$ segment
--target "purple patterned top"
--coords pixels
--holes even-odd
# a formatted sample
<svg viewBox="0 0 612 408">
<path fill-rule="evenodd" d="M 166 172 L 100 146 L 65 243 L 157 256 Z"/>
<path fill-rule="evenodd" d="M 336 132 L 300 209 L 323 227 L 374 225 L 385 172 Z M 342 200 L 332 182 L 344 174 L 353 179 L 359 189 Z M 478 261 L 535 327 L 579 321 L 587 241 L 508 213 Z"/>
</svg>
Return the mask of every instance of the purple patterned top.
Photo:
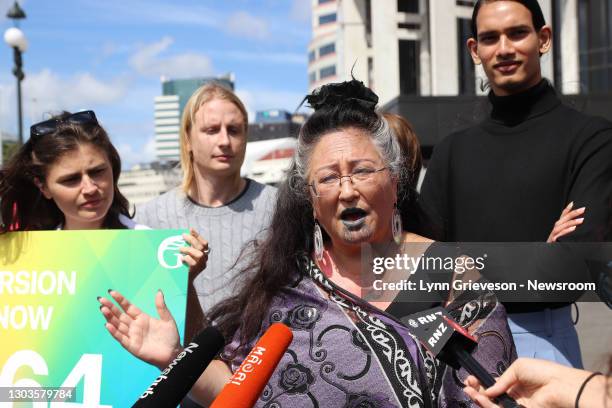
<svg viewBox="0 0 612 408">
<path fill-rule="evenodd" d="M 305 267 L 304 276 L 295 286 L 286 288 L 276 296 L 262 325 L 261 334 L 273 323 L 282 322 L 291 327 L 294 338 L 257 402 L 255 407 L 278 408 L 320 407 L 369 408 L 414 407 L 448 407 L 471 406 L 471 402 L 463 392 L 461 382 L 467 374 L 446 367 L 437 361 L 415 340 L 406 327 L 383 312 L 378 313 L 357 297 L 349 298 L 339 293 L 333 283 L 329 281 L 313 262 L 309 261 Z M 470 330 L 480 338 L 479 346 L 473 354 L 492 374 L 499 375 L 515 357 L 514 346 L 508 329 L 503 307 L 496 303 L 478 309 L 483 312 L 459 323 L 471 329 L 473 324 L 478 324 L 476 331 Z M 229 361 L 232 371 L 236 371 L 255 341 Z M 239 343 L 237 333 L 234 341 L 226 347 L 224 354 L 234 351 Z M 460 308 L 450 312 L 460 312 Z"/>
</svg>

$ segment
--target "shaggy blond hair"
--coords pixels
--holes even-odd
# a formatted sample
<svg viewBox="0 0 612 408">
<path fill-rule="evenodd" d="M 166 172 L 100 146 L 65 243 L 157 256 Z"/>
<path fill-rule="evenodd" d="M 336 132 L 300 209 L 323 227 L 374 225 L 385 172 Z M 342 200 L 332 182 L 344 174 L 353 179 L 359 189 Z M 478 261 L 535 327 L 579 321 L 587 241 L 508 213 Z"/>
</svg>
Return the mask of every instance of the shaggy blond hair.
<svg viewBox="0 0 612 408">
<path fill-rule="evenodd" d="M 225 100 L 231 102 L 238 108 L 242 115 L 244 120 L 244 130 L 246 135 L 248 128 L 248 114 L 244 105 L 240 99 L 229 89 L 215 82 L 211 82 L 204 85 L 197 89 L 188 100 L 184 108 L 181 122 L 180 133 L 180 162 L 183 173 L 182 190 L 187 194 L 194 183 L 195 175 L 193 165 L 193 156 L 189 150 L 189 143 L 190 133 L 195 120 L 195 114 L 203 104 L 215 99 Z"/>
</svg>

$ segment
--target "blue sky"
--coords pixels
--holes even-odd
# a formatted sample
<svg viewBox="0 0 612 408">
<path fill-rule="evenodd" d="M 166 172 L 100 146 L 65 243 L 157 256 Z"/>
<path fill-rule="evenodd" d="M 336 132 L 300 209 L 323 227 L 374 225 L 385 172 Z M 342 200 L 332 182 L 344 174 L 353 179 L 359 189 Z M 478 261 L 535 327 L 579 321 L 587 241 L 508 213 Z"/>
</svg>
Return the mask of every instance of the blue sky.
<svg viewBox="0 0 612 408">
<path fill-rule="evenodd" d="M 310 34 L 310 0 L 176 0 L 27 0 L 20 2 L 28 17 L 20 24 L 29 42 L 29 47 L 23 58 L 26 77 L 23 83 L 24 133 L 27 138 L 30 123 L 46 119 L 49 113 L 64 110 L 94 109 L 117 147 L 127 168 L 133 164 L 153 159 L 153 98 L 161 93 L 160 77 L 179 78 L 235 73 L 236 91 L 246 104 L 250 114 L 262 109 L 280 108 L 293 111 L 307 91 L 307 46 Z M 15 80 L 11 73 L 13 62 L 12 52 L 4 42 L 0 46 L 0 129 L 16 134 L 16 109 Z M 0 0 L 0 29 L 2 33 L 13 24 L 4 16 L 14 0 Z"/>
</svg>

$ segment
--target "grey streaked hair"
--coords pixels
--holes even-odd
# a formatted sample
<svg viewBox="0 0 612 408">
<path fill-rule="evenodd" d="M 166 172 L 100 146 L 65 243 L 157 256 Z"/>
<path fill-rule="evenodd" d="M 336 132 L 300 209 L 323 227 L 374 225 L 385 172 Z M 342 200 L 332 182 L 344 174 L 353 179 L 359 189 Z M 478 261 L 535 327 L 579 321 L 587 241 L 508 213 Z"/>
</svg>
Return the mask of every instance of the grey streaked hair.
<svg viewBox="0 0 612 408">
<path fill-rule="evenodd" d="M 360 123 L 346 123 L 345 125 L 323 128 L 318 132 L 311 132 L 306 122 L 301 129 L 299 134 L 296 151 L 294 157 L 294 174 L 290 175 L 296 178 L 291 182 L 294 187 L 302 186 L 298 190 L 304 190 L 308 183 L 307 181 L 308 169 L 312 153 L 316 145 L 323 136 L 332 132 L 344 129 L 355 128 L 362 130 L 366 134 L 370 136 L 373 143 L 389 172 L 399 180 L 403 179 L 402 156 L 401 148 L 386 119 L 376 112 L 374 117 L 370 118 L 371 120 Z"/>
</svg>

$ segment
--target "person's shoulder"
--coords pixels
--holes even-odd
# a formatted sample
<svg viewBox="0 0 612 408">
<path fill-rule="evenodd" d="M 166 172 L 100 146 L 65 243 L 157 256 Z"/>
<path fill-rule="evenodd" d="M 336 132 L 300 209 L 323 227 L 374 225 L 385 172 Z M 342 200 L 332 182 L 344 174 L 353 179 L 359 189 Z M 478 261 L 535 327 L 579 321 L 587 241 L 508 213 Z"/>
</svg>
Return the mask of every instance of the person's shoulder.
<svg viewBox="0 0 612 408">
<path fill-rule="evenodd" d="M 599 157 L 604 157 L 604 160 L 609 160 L 609 156 L 612 151 L 612 122 L 602 117 L 593 115 L 579 111 L 570 106 L 564 106 L 560 122 L 566 124 L 565 130 L 562 134 L 571 150 L 577 154 L 583 154 L 589 156 L 594 153 Z"/>
<path fill-rule="evenodd" d="M 247 179 L 249 180 L 248 193 L 250 197 L 259 200 L 266 201 L 275 200 L 278 189 L 276 187 L 265 184 L 260 183 L 252 179 Z"/>
<path fill-rule="evenodd" d="M 456 146 L 462 146 L 466 144 L 466 140 L 469 139 L 474 132 L 478 125 L 468 127 L 454 131 L 446 136 L 436 144 L 433 150 L 433 154 L 429 163 L 429 168 L 434 162 L 434 166 L 438 162 L 447 163 L 449 157 Z"/>
<path fill-rule="evenodd" d="M 160 206 L 165 207 L 169 203 L 176 201 L 182 194 L 180 187 L 176 187 L 144 203 L 137 205 L 137 210 L 144 211 L 150 211 Z"/>
<path fill-rule="evenodd" d="M 270 193 L 275 194 L 277 190 L 277 188 L 273 186 L 266 184 L 264 184 L 252 179 L 248 179 L 249 181 L 249 189 L 265 192 L 265 193 L 270 194 Z"/>
<path fill-rule="evenodd" d="M 595 116 L 579 112 L 578 113 L 583 116 L 586 123 L 584 130 L 590 133 L 608 132 L 612 131 L 612 121 L 599 116 Z"/>
<path fill-rule="evenodd" d="M 608 130 L 612 130 L 612 121 L 609 120 L 603 117 L 584 112 L 580 110 L 576 107 L 564 101 L 559 107 L 558 114 L 562 118 L 575 126 L 587 131 L 593 131 L 595 132 Z"/>
<path fill-rule="evenodd" d="M 158 215 L 166 213 L 170 209 L 180 208 L 178 201 L 184 199 L 184 194 L 179 186 L 172 189 L 142 204 L 137 204 L 135 211 L 134 218 L 136 222 L 157 228 L 158 221 Z"/>
<path fill-rule="evenodd" d="M 481 122 L 476 124 L 453 131 L 436 144 L 437 149 L 439 145 L 441 149 L 447 149 L 451 146 L 458 143 L 462 143 L 471 138 L 476 134 L 478 134 L 481 126 L 483 122 Z"/>
</svg>

